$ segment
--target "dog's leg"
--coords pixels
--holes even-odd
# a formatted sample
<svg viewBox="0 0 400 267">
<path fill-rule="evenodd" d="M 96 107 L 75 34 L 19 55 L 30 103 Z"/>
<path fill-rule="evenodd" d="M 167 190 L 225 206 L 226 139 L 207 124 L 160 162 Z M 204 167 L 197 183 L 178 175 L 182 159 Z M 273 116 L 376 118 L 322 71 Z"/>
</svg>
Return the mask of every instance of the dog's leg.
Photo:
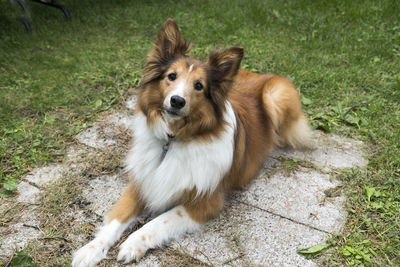
<svg viewBox="0 0 400 267">
<path fill-rule="evenodd" d="M 170 240 L 176 239 L 182 236 L 183 234 L 197 230 L 201 225 L 217 215 L 222 207 L 223 203 L 223 193 L 215 193 L 210 196 L 200 198 L 175 207 L 157 217 L 129 236 L 127 240 L 120 246 L 120 251 L 118 255 L 118 261 L 128 263 L 134 260 L 138 261 L 141 257 L 145 255 L 146 251 L 153 248 L 158 247 Z"/>
<path fill-rule="evenodd" d="M 137 192 L 133 183 L 131 182 L 121 197 L 108 214 L 105 225 L 100 228 L 94 239 L 76 252 L 73 257 L 72 266 L 77 267 L 93 266 L 105 258 L 108 251 L 113 244 L 120 238 L 122 234 L 135 219 L 139 216 L 143 209 Z"/>
</svg>

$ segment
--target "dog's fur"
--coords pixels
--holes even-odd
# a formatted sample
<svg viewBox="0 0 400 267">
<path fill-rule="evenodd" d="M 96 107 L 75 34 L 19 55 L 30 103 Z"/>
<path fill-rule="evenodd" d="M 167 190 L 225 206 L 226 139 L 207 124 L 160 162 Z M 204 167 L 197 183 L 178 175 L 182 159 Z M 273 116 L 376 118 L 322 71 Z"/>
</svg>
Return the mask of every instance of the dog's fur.
<svg viewBox="0 0 400 267">
<path fill-rule="evenodd" d="M 251 181 L 258 173 L 267 154 L 276 146 L 289 146 L 295 148 L 308 147 L 310 130 L 302 112 L 298 93 L 291 82 L 285 78 L 274 75 L 261 75 L 239 69 L 243 54 L 243 49 L 239 47 L 215 51 L 210 54 L 208 62 L 202 62 L 185 55 L 190 51 L 191 45 L 182 38 L 175 21 L 169 19 L 165 23 L 156 40 L 155 45 L 149 54 L 143 82 L 139 90 L 136 114 L 133 120 L 134 142 L 126 160 L 126 169 L 132 180 L 122 196 L 109 213 L 105 223 L 94 239 L 74 254 L 72 266 L 93 266 L 105 257 L 109 249 L 121 236 L 124 230 L 143 213 L 161 214 L 132 234 L 128 238 L 120 247 L 118 260 L 126 263 L 141 258 L 147 250 L 161 245 L 169 240 L 178 238 L 183 234 L 197 229 L 203 224 L 219 214 L 223 204 L 225 194 L 234 189 L 241 188 Z"/>
</svg>

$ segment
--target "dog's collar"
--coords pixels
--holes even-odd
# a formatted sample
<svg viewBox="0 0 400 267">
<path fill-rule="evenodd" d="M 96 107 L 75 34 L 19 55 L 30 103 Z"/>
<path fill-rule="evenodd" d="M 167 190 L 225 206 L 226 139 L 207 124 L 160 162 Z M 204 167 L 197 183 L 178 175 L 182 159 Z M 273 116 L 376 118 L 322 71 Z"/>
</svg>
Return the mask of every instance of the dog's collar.
<svg viewBox="0 0 400 267">
<path fill-rule="evenodd" d="M 171 143 L 175 138 L 175 136 L 173 135 L 168 134 L 168 136 L 167 134 L 168 138 L 167 142 L 163 145 L 163 151 L 161 159 L 163 160 L 165 157 L 169 149 L 169 147 Z"/>
</svg>

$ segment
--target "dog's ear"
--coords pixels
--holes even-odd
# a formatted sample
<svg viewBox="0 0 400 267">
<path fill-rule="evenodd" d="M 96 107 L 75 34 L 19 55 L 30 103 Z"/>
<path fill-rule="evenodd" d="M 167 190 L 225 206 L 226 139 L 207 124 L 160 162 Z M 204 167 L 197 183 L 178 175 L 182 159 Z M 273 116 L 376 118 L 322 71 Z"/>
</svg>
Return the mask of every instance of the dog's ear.
<svg viewBox="0 0 400 267">
<path fill-rule="evenodd" d="M 221 99 L 226 97 L 229 90 L 232 82 L 239 69 L 241 61 L 243 57 L 244 52 L 243 48 L 239 47 L 233 47 L 228 49 L 222 50 L 212 51 L 209 57 L 208 64 L 211 70 L 211 84 L 218 88 L 210 89 L 210 94 L 216 103 Z"/>
<path fill-rule="evenodd" d="M 208 62 L 212 72 L 212 81 L 218 83 L 225 81 L 230 80 L 235 76 L 239 68 L 244 52 L 243 48 L 239 47 L 234 47 L 227 49 L 223 50 L 211 51 Z"/>
<path fill-rule="evenodd" d="M 178 27 L 174 20 L 168 19 L 164 24 L 155 41 L 155 46 L 153 50 L 150 54 L 150 58 L 154 57 L 159 58 L 165 61 L 167 61 L 174 57 L 180 55 L 184 55 L 190 51 L 191 47 L 190 42 L 186 42 L 182 37 Z"/>
<path fill-rule="evenodd" d="M 190 51 L 191 47 L 190 42 L 185 41 L 182 37 L 178 27 L 174 20 L 168 19 L 164 24 L 155 41 L 155 43 L 153 48 L 148 55 L 147 64 L 144 77 L 142 84 L 146 84 L 151 81 L 160 77 L 163 73 L 168 64 L 171 59 L 178 56 L 183 56 Z"/>
</svg>

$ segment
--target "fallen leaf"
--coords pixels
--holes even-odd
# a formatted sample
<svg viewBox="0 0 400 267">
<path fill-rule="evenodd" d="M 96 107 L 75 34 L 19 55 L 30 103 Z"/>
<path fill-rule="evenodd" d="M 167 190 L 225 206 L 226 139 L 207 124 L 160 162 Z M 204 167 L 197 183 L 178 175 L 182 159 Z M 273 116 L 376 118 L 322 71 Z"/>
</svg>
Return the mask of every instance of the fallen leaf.
<svg viewBox="0 0 400 267">
<path fill-rule="evenodd" d="M 297 252 L 301 254 L 313 254 L 318 253 L 325 249 L 329 248 L 331 245 L 332 244 L 328 244 L 324 245 L 315 245 L 308 248 L 300 249 Z"/>
</svg>

